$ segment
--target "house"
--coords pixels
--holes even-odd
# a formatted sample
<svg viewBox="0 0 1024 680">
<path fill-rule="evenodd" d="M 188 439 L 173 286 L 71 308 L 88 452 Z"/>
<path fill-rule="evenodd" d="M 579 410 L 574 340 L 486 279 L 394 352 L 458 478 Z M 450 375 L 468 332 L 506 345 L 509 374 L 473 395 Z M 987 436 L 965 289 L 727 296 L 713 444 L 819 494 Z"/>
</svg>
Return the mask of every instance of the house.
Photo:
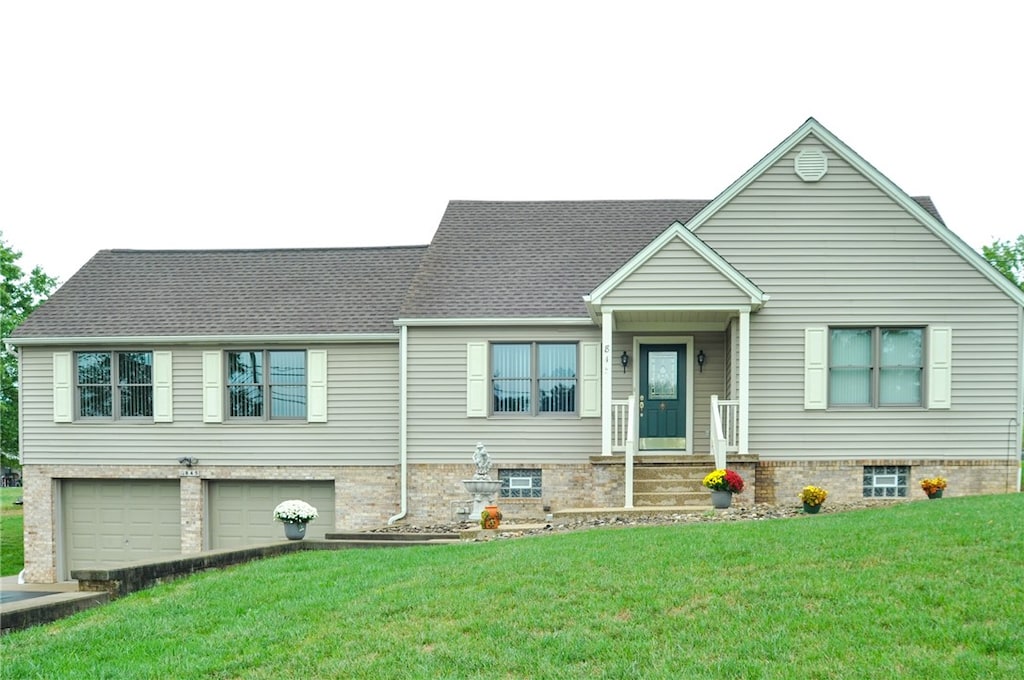
<svg viewBox="0 0 1024 680">
<path fill-rule="evenodd" d="M 1024 406 L 1024 295 L 947 228 L 930 199 L 910 197 L 812 118 L 712 200 L 488 202 L 452 201 L 429 246 L 397 248 L 207 251 L 100 251 L 10 337 L 20 356 L 27 579 L 47 583 L 79 568 L 279 539 L 270 512 L 281 498 L 301 497 L 321 509 L 311 535 L 401 521 L 448 522 L 465 506 L 475 444 L 485 442 L 503 486 L 499 501 L 506 516 L 532 517 L 563 509 L 675 503 L 641 485 L 644 469 L 736 467 L 756 501 L 789 504 L 806 483 L 826 486 L 835 500 L 911 497 L 920 478 L 941 474 L 950 480 L 950 496 L 1018 490 L 1017 445 Z"/>
</svg>

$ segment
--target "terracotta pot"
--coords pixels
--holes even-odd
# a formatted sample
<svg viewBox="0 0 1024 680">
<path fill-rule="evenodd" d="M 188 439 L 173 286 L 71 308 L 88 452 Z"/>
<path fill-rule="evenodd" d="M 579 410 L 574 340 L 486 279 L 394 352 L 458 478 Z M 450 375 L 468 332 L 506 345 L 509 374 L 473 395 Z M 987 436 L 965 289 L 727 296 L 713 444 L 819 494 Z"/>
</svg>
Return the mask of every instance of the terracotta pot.
<svg viewBox="0 0 1024 680">
<path fill-rule="evenodd" d="M 482 513 L 481 522 L 481 527 L 484 529 L 498 529 L 502 515 L 496 505 L 487 505 Z"/>
</svg>

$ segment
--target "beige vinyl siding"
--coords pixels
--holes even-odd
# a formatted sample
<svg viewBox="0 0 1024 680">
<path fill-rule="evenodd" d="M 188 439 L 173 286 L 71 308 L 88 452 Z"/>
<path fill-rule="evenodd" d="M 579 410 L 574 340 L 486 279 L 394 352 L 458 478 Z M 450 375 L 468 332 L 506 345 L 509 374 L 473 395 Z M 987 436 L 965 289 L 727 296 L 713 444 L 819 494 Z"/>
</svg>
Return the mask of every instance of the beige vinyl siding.
<svg viewBox="0 0 1024 680">
<path fill-rule="evenodd" d="M 398 461 L 398 343 L 317 346 L 328 353 L 327 422 L 285 421 L 243 422 L 226 417 L 222 423 L 203 423 L 203 352 L 212 348 L 195 346 L 153 347 L 173 353 L 173 423 L 129 420 L 53 423 L 53 348 L 31 347 L 22 349 L 22 380 L 25 462 L 31 464 L 146 464 L 177 465 L 177 458 L 186 455 L 198 457 L 201 465 L 395 465 Z"/>
<path fill-rule="evenodd" d="M 751 316 L 750 450 L 767 458 L 843 458 L 925 456 L 932 458 L 976 458 L 1006 455 L 1008 422 L 1016 415 L 1020 328 L 1016 305 L 973 267 L 876 186 L 829 150 L 829 173 L 817 183 L 803 183 L 792 171 L 793 156 L 814 139 L 795 148 L 699 228 L 698 235 L 772 297 L 767 307 Z M 804 329 L 837 325 L 939 326 L 952 328 L 952 405 L 950 409 L 886 408 L 804 410 Z"/>
<path fill-rule="evenodd" d="M 600 342 L 599 328 L 562 328 L 540 327 L 518 328 L 445 328 L 411 327 L 408 332 L 408 450 L 410 463 L 472 463 L 471 457 L 477 442 L 483 442 L 499 468 L 504 463 L 541 463 L 578 462 L 601 452 L 600 440 L 601 418 L 581 418 L 578 414 L 522 415 L 490 415 L 480 418 L 467 417 L 467 344 L 481 342 Z"/>
<path fill-rule="evenodd" d="M 676 237 L 634 271 L 613 290 L 604 296 L 602 303 L 606 305 L 692 305 L 733 307 L 750 304 L 750 298 L 741 291 L 727 278 L 681 240 Z"/>
</svg>

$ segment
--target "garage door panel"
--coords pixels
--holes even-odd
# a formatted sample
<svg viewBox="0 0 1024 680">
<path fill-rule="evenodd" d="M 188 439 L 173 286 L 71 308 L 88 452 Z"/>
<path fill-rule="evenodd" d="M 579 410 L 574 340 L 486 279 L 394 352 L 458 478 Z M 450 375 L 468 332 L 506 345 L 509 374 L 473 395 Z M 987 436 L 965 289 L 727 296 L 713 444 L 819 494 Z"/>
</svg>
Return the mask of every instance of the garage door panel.
<svg viewBox="0 0 1024 680">
<path fill-rule="evenodd" d="M 176 480 L 63 480 L 62 485 L 62 509 L 67 577 L 73 569 L 108 567 L 133 562 L 179 555 L 181 550 L 180 485 Z"/>
<path fill-rule="evenodd" d="M 334 481 L 249 481 L 225 480 L 208 482 L 209 537 L 211 549 L 235 548 L 284 540 L 282 524 L 273 519 L 273 510 L 283 500 L 302 499 L 316 507 L 320 517 L 308 525 L 307 538 L 323 538 L 327 532 L 333 531 L 334 499 Z"/>
</svg>

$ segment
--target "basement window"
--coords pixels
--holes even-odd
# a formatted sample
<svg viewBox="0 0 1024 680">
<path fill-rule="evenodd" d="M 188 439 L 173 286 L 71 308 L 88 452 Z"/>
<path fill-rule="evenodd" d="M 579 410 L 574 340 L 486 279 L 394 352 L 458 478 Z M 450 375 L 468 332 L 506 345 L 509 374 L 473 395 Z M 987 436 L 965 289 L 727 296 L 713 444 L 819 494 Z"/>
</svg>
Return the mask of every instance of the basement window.
<svg viewBox="0 0 1024 680">
<path fill-rule="evenodd" d="M 910 472 L 910 466 L 865 466 L 863 476 L 863 497 L 868 498 L 885 498 L 906 497 Z"/>
<path fill-rule="evenodd" d="M 500 498 L 541 498 L 542 494 L 541 475 L 541 469 L 499 469 L 498 477 L 502 484 Z"/>
</svg>

